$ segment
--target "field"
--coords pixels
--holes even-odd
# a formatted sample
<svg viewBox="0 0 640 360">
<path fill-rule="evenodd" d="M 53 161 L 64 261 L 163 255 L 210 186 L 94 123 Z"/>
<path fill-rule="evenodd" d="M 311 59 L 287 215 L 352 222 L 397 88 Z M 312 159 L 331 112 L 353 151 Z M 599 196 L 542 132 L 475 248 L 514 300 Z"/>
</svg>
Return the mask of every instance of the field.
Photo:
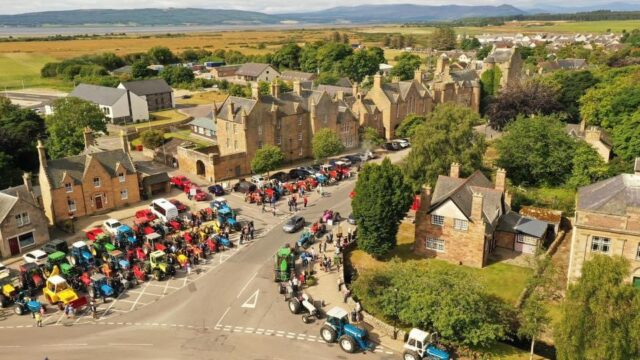
<svg viewBox="0 0 640 360">
<path fill-rule="evenodd" d="M 51 61 L 55 61 L 55 59 L 48 55 L 21 53 L 0 53 L 0 89 L 13 89 L 26 87 L 29 88 L 40 87 L 45 88 L 53 88 L 63 90 L 69 90 L 69 87 L 65 86 L 62 81 L 55 79 L 44 79 L 40 77 L 40 70 L 44 64 Z"/>
</svg>

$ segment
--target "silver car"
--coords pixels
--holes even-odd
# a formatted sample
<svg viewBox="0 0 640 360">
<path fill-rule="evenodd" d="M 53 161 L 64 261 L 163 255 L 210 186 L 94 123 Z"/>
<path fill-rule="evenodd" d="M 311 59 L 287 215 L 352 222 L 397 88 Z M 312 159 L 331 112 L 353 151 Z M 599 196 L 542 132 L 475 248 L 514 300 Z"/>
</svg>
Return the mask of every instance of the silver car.
<svg viewBox="0 0 640 360">
<path fill-rule="evenodd" d="M 295 215 L 297 216 L 293 216 L 286 221 L 282 228 L 284 232 L 291 233 L 295 232 L 300 229 L 304 227 L 305 223 L 305 221 L 304 217 Z"/>
</svg>

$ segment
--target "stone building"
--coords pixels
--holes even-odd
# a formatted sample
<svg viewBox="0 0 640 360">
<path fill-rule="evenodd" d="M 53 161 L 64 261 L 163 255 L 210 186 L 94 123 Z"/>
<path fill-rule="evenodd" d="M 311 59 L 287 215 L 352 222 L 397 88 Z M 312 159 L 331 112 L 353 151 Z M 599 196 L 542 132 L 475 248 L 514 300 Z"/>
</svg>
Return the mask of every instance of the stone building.
<svg viewBox="0 0 640 360">
<path fill-rule="evenodd" d="M 606 164 L 610 161 L 612 153 L 612 142 L 607 133 L 601 127 L 593 126 L 587 128 L 585 120 L 582 120 L 580 124 L 566 124 L 566 130 L 569 135 L 583 140 L 593 147 Z"/>
<path fill-rule="evenodd" d="M 501 73 L 500 84 L 500 88 L 502 88 L 514 85 L 520 82 L 522 76 L 524 63 L 517 47 L 506 48 L 494 46 L 492 51 L 484 60 L 482 71 L 492 70 L 499 67 Z"/>
<path fill-rule="evenodd" d="M 40 162 L 39 180 L 44 210 L 50 224 L 73 218 L 102 213 L 141 201 L 140 196 L 137 171 L 129 154 L 129 144 L 125 133 L 121 133 L 122 149 L 104 151 L 94 147 L 90 132 L 85 132 L 85 151 L 79 155 L 53 160 L 47 160 L 44 144 L 39 140 L 37 148 Z"/>
<path fill-rule="evenodd" d="M 277 146 L 283 151 L 286 163 L 312 157 L 311 143 L 312 137 L 319 129 L 329 128 L 339 135 L 345 147 L 351 149 L 358 146 L 358 120 L 345 101 L 339 97 L 333 98 L 323 91 L 303 89 L 299 81 L 293 81 L 293 91 L 281 94 L 278 82 L 272 82 L 269 95 L 260 95 L 257 83 L 252 84 L 252 95 L 250 99 L 230 96 L 219 106 L 214 106 L 214 116 L 217 134 L 217 145 L 205 148 L 183 147 L 178 149 L 178 160 L 181 170 L 201 176 L 213 181 L 236 177 L 251 173 L 250 163 L 257 150 L 268 144 Z"/>
<path fill-rule="evenodd" d="M 634 174 L 622 174 L 578 189 L 575 214 L 573 226 L 568 274 L 569 281 L 575 281 L 582 275 L 582 265 L 596 254 L 611 256 L 621 256 L 629 260 L 631 276 L 628 280 L 636 287 L 640 287 L 640 158 L 636 158 Z"/>
<path fill-rule="evenodd" d="M 434 78 L 430 85 L 433 93 L 433 100 L 434 104 L 454 103 L 471 108 L 475 112 L 479 113 L 480 107 L 481 89 L 478 74 L 473 70 L 464 70 L 454 71 L 451 69 L 449 57 L 444 54 L 438 58 L 434 74 Z"/>
<path fill-rule="evenodd" d="M 508 197 L 506 190 L 506 172 L 499 168 L 497 172 L 494 184 L 478 170 L 465 179 L 460 177 L 460 164 L 454 163 L 451 167 L 449 176 L 439 176 L 433 194 L 429 186 L 424 186 L 421 197 L 421 203 L 416 215 L 415 243 L 414 248 L 416 253 L 429 257 L 443 259 L 452 263 L 480 268 L 486 265 L 488 257 L 495 247 L 494 232 L 501 218 L 509 210 Z"/>
<path fill-rule="evenodd" d="M 0 258 L 13 256 L 30 251 L 49 241 L 48 222 L 43 211 L 38 194 L 38 188 L 33 188 L 31 180 L 31 175 L 24 173 L 23 178 L 24 184 L 19 186 L 13 187 L 0 191 Z"/>
<path fill-rule="evenodd" d="M 280 73 L 274 68 L 270 64 L 256 63 L 245 63 L 240 66 L 236 71 L 234 75 L 236 79 L 249 83 L 250 82 L 257 82 L 261 81 L 270 82 L 280 77 Z"/>
</svg>

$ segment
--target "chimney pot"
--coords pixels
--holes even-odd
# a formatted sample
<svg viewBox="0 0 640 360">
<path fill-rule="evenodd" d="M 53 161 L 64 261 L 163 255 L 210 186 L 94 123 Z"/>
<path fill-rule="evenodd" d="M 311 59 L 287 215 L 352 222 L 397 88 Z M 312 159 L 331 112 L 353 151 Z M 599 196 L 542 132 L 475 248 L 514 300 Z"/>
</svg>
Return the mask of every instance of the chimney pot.
<svg viewBox="0 0 640 360">
<path fill-rule="evenodd" d="M 37 147 L 40 165 L 44 168 L 48 167 L 47 166 L 46 155 L 45 147 L 41 140 L 38 140 L 37 143 Z"/>
<path fill-rule="evenodd" d="M 499 167 L 496 173 L 495 184 L 495 189 L 500 191 L 504 191 L 506 188 L 506 171 Z"/>
<path fill-rule="evenodd" d="M 380 90 L 382 82 L 382 78 L 380 74 L 375 74 L 374 77 L 374 82 L 373 87 Z"/>
<path fill-rule="evenodd" d="M 450 167 L 450 177 L 455 178 L 459 178 L 460 176 L 460 164 L 456 162 L 453 162 Z"/>
<path fill-rule="evenodd" d="M 87 149 L 92 146 L 94 145 L 94 139 L 92 130 L 88 127 L 85 127 L 84 130 L 83 134 L 85 149 Z"/>
<path fill-rule="evenodd" d="M 475 193 L 474 191 L 472 201 L 472 206 L 471 217 L 473 221 L 478 221 L 478 222 L 482 221 L 483 203 L 483 199 L 484 197 L 482 193 Z"/>
</svg>

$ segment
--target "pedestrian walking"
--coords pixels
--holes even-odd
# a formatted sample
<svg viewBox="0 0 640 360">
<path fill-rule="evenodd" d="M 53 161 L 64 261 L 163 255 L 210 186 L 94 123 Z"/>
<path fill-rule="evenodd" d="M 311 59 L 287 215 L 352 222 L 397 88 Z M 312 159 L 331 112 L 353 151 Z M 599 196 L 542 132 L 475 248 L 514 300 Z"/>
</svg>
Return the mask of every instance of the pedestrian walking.
<svg viewBox="0 0 640 360">
<path fill-rule="evenodd" d="M 191 266 L 187 261 L 186 265 L 187 275 L 190 275 L 191 273 Z"/>
<path fill-rule="evenodd" d="M 323 248 L 323 252 L 325 252 L 326 254 L 327 248 L 327 243 L 326 241 L 322 244 Z"/>
<path fill-rule="evenodd" d="M 276 208 L 277 207 L 273 206 L 272 211 L 274 218 L 276 215 Z"/>
<path fill-rule="evenodd" d="M 97 308 L 95 300 L 92 300 L 90 305 L 90 309 L 92 314 L 92 318 L 95 319 L 97 319 L 98 318 L 97 313 Z"/>
<path fill-rule="evenodd" d="M 251 221 L 249 223 L 249 229 L 251 240 L 254 240 L 254 231 L 255 233 L 254 223 L 255 222 Z"/>
<path fill-rule="evenodd" d="M 262 202 L 262 206 L 261 208 L 263 214 L 265 211 L 266 205 L 264 201 Z"/>
<path fill-rule="evenodd" d="M 303 198 L 303 203 L 305 209 L 307 207 L 308 199 L 306 195 Z"/>
<path fill-rule="evenodd" d="M 337 289 L 339 293 L 341 291 L 342 283 L 343 283 L 341 277 L 338 277 L 337 282 Z"/>
<path fill-rule="evenodd" d="M 42 327 L 42 314 L 41 316 L 40 312 L 36 312 L 35 315 L 36 326 L 38 327 Z"/>
</svg>

